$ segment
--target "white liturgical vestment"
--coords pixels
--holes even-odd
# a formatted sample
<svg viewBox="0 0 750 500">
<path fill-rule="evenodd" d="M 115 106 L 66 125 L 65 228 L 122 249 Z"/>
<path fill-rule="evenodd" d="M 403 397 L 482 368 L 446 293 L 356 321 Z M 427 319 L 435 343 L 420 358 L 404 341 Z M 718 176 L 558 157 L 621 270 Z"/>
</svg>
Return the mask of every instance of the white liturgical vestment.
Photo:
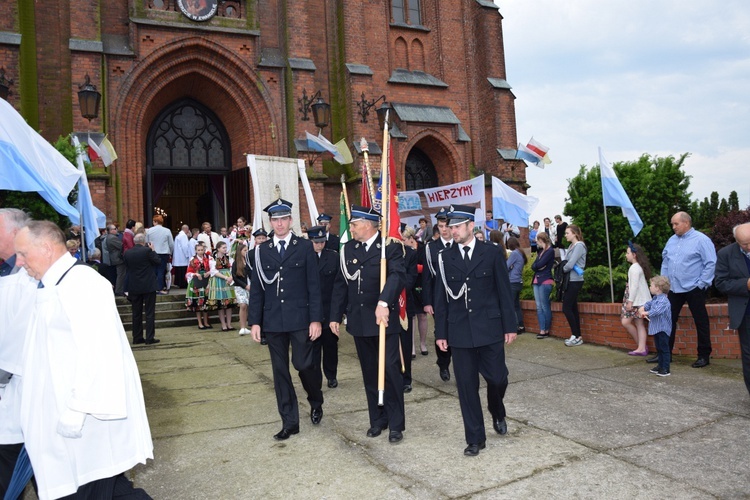
<svg viewBox="0 0 750 500">
<path fill-rule="evenodd" d="M 67 253 L 56 261 L 42 278 L 43 288 L 36 290 L 36 302 L 24 349 L 21 408 L 21 422 L 25 443 L 34 471 L 41 500 L 73 494 L 82 485 L 119 474 L 153 457 L 153 448 L 138 370 L 118 313 L 110 283 L 90 267 L 83 265 L 74 265 L 75 259 Z M 60 417 L 67 409 L 85 415 L 80 438 L 67 438 L 57 433 Z"/>
<path fill-rule="evenodd" d="M 0 278 L 0 369 L 13 374 L 5 388 L 0 388 L 0 444 L 15 444 L 23 442 L 23 437 L 20 425 L 20 388 L 24 340 L 28 325 L 33 315 L 33 311 L 37 282 L 21 268 L 16 273 Z"/>
</svg>

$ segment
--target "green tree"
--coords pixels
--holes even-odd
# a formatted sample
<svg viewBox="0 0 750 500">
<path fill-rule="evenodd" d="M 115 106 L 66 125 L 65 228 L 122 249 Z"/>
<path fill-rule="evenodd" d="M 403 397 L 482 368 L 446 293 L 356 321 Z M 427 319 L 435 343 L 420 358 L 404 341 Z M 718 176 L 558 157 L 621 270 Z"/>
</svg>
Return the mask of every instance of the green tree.
<svg viewBox="0 0 750 500">
<path fill-rule="evenodd" d="M 728 199 L 729 211 L 730 212 L 735 212 L 740 210 L 739 203 L 738 195 L 736 191 L 731 191 Z"/>
<path fill-rule="evenodd" d="M 689 153 L 685 153 L 676 159 L 672 156 L 664 157 L 654 157 L 644 154 L 636 161 L 616 163 L 613 167 L 620 181 L 644 224 L 642 231 L 635 238 L 628 222 L 619 207 L 607 207 L 613 267 L 617 267 L 623 260 L 627 241 L 631 240 L 643 246 L 647 253 L 655 270 L 660 269 L 662 249 L 668 238 L 673 234 L 669 222 L 672 215 L 678 211 L 689 211 L 691 207 L 689 187 L 690 177 L 681 169 Z M 564 214 L 572 218 L 573 223 L 581 227 L 588 250 L 587 267 L 608 266 L 600 171 L 598 165 L 589 169 L 583 164 L 577 176 L 570 180 Z"/>
</svg>

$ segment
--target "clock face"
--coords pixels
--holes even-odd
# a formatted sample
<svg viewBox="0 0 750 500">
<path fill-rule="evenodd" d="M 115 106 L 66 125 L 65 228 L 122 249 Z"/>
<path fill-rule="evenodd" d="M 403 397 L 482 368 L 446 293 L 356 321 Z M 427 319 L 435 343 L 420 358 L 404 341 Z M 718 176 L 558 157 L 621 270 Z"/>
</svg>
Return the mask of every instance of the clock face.
<svg viewBox="0 0 750 500">
<path fill-rule="evenodd" d="M 185 16 L 194 21 L 206 21 L 212 18 L 216 14 L 218 7 L 218 0 L 178 0 L 178 5 L 181 11 Z"/>
</svg>

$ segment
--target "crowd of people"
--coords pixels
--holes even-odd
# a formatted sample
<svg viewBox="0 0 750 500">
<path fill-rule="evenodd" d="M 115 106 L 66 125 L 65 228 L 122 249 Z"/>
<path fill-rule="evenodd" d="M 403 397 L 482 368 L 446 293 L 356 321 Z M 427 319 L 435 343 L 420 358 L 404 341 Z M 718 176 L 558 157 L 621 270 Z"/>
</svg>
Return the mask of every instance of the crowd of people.
<svg viewBox="0 0 750 500">
<path fill-rule="evenodd" d="M 428 314 L 434 317 L 434 346 L 440 379 L 448 383 L 453 368 L 466 439 L 465 456 L 477 456 L 487 443 L 478 375 L 486 382 L 486 403 L 495 433 L 507 434 L 504 398 L 509 383 L 504 347 L 526 331 L 519 297 L 524 286 L 523 270 L 530 261 L 540 340 L 551 336 L 551 291 L 556 287 L 571 334 L 564 344 L 572 348 L 584 344 L 578 302 L 586 270 L 587 249 L 581 228 L 557 218 L 533 224 L 534 252 L 529 256 L 521 244 L 519 228 L 505 222 L 476 227 L 473 206 L 453 205 L 434 214 L 437 223 L 431 231 L 425 218 L 418 229 L 401 225 L 402 242 L 380 237 L 381 215 L 372 208 L 352 205 L 349 219 L 351 239 L 342 245 L 329 230 L 331 217 L 323 213 L 302 237 L 292 232 L 292 204 L 280 198 L 265 208 L 272 226 L 270 235 L 261 227 L 255 231 L 240 217 L 236 226 L 215 233 L 207 221 L 198 232 L 184 225 L 174 240 L 158 214 L 148 229 L 129 219 L 122 234 L 110 223 L 88 260 L 99 266 L 96 272 L 80 264 L 75 227 L 66 235 L 51 223 L 30 221 L 21 210 L 0 208 L 0 291 L 4 325 L 0 358 L 0 414 L 8 417 L 0 428 L 0 486 L 6 488 L 15 474 L 12 466 L 20 455 L 28 452 L 40 492 L 47 496 L 125 488 L 146 499 L 147 493 L 133 489 L 122 472 L 154 455 L 137 370 L 114 305 L 114 295 L 127 295 L 133 306 L 133 344 L 158 344 L 153 327 L 155 296 L 174 286 L 186 289 L 185 307 L 195 312 L 199 330 L 210 329 L 209 311 L 217 311 L 222 331 L 232 331 L 233 308 L 239 307 L 239 332 L 268 347 L 281 428 L 272 438 L 283 441 L 300 432 L 300 415 L 289 362 L 298 373 L 310 407 L 311 424 L 323 421 L 323 378 L 331 389 L 338 387 L 338 343 L 343 323 L 354 342 L 360 364 L 368 414 L 366 435 L 374 439 L 387 430 L 390 444 L 402 442 L 406 428 L 404 394 L 412 391 L 411 365 L 417 354 L 428 355 Z M 665 245 L 660 275 L 654 275 L 643 247 L 629 241 L 624 255 L 629 265 L 620 321 L 635 343 L 628 355 L 648 357 L 647 337 L 652 335 L 656 349 L 651 373 L 669 377 L 677 321 L 683 304 L 688 303 L 698 334 L 696 369 L 710 365 L 711 344 L 705 301 L 711 283 L 728 296 L 731 326 L 739 331 L 745 382 L 750 393 L 750 222 L 735 227 L 735 243 L 716 253 L 710 239 L 693 228 L 689 214 L 680 211 L 670 219 L 674 234 Z M 42 381 L 53 370 L 73 370 L 63 383 L 48 389 Z M 94 295 L 98 301 L 94 313 L 80 310 L 84 303 L 70 298 Z M 128 444 L 118 441 L 102 447 L 101 435 L 129 435 Z M 67 447 L 67 439 L 81 439 L 81 449 Z M 381 332 L 385 334 L 384 358 L 379 360 Z M 80 369 L 95 386 L 81 385 Z M 51 409 L 45 402 L 54 400 L 63 403 Z M 381 284 L 381 264 L 385 261 L 385 282 Z"/>
</svg>

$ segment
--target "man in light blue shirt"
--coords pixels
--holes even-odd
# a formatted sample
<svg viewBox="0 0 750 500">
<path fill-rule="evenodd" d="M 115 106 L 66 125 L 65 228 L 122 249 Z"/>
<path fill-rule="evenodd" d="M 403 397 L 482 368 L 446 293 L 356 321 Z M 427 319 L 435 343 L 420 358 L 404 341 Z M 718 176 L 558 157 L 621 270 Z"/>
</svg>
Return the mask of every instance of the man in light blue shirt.
<svg viewBox="0 0 750 500">
<path fill-rule="evenodd" d="M 687 302 L 696 325 L 698 358 L 691 366 L 695 368 L 707 367 L 712 349 L 711 347 L 709 319 L 705 304 L 707 290 L 713 281 L 717 257 L 713 242 L 705 235 L 692 228 L 692 218 L 685 212 L 678 212 L 671 218 L 671 224 L 675 234 L 669 239 L 663 251 L 661 274 L 669 278 L 671 285 L 669 299 L 672 309 L 672 327 L 670 339 L 670 352 L 674 346 L 677 321 L 683 305 Z M 648 358 L 648 362 L 656 362 L 656 358 Z"/>
</svg>

